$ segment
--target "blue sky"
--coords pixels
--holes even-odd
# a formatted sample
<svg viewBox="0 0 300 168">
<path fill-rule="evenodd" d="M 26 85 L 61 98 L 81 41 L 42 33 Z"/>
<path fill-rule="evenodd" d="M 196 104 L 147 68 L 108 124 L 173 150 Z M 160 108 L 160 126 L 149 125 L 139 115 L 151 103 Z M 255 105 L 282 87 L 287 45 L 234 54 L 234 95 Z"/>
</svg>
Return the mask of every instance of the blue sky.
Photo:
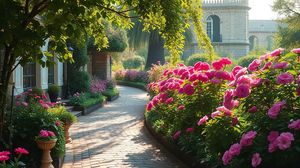
<svg viewBox="0 0 300 168">
<path fill-rule="evenodd" d="M 277 15 L 277 14 L 272 11 L 271 5 L 273 4 L 274 0 L 249 0 L 249 4 L 251 8 L 251 10 L 249 12 L 249 16 L 251 20 L 263 20 L 276 19 Z"/>
</svg>

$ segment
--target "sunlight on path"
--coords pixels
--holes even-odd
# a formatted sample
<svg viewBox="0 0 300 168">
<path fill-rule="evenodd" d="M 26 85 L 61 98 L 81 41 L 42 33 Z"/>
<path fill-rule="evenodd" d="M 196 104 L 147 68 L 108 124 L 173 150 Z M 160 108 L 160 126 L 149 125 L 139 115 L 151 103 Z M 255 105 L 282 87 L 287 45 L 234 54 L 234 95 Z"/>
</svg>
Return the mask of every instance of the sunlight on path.
<svg viewBox="0 0 300 168">
<path fill-rule="evenodd" d="M 144 126 L 143 119 L 143 112 L 148 98 L 146 93 L 138 89 L 123 86 L 119 86 L 120 94 L 120 98 L 106 105 L 102 108 L 88 115 L 79 117 L 78 122 L 71 127 L 70 132 L 73 142 L 67 145 L 67 152 L 63 168 L 87 168 L 100 167 L 121 168 L 126 167 L 149 168 L 180 168 L 185 166 L 153 139 Z"/>
</svg>

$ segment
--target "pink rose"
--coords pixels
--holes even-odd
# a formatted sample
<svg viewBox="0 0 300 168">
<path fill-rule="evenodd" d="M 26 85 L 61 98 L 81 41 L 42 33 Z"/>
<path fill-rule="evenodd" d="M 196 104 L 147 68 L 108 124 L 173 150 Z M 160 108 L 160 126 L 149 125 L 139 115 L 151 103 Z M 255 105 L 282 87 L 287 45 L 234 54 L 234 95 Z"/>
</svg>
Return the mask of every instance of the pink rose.
<svg viewBox="0 0 300 168">
<path fill-rule="evenodd" d="M 260 85 L 261 85 L 262 81 L 262 79 L 260 78 L 255 78 L 253 79 L 252 77 L 251 83 L 251 87 L 256 87 Z"/>
<path fill-rule="evenodd" d="M 232 63 L 232 61 L 228 58 L 226 57 L 224 57 L 220 59 L 219 62 L 224 65 L 231 65 Z"/>
<path fill-rule="evenodd" d="M 250 86 L 248 85 L 238 85 L 235 91 L 235 96 L 237 96 L 239 98 L 244 98 L 249 96 L 251 91 L 250 88 Z"/>
<path fill-rule="evenodd" d="M 54 132 L 50 131 L 48 131 L 48 135 L 51 137 L 55 136 Z"/>
<path fill-rule="evenodd" d="M 232 69 L 232 73 L 235 77 L 237 73 L 242 69 L 244 68 L 240 66 L 236 66 Z"/>
<path fill-rule="evenodd" d="M 181 78 L 181 79 L 185 80 L 183 79 L 188 79 L 190 74 L 188 73 L 190 72 L 186 71 L 182 73 Z"/>
<path fill-rule="evenodd" d="M 268 136 L 267 139 L 270 143 L 271 142 L 275 141 L 278 136 L 279 136 L 279 132 L 277 131 L 271 131 Z"/>
<path fill-rule="evenodd" d="M 281 54 L 283 50 L 284 52 L 284 49 L 283 48 L 279 48 L 270 53 L 271 56 L 274 57 L 275 57 Z"/>
<path fill-rule="evenodd" d="M 224 95 L 224 97 L 223 106 L 230 110 L 234 107 L 233 95 L 233 93 L 234 95 L 233 90 L 227 90 Z"/>
<path fill-rule="evenodd" d="M 233 117 L 232 120 L 232 124 L 231 125 L 233 126 L 237 125 L 239 121 L 238 118 L 239 117 Z"/>
<path fill-rule="evenodd" d="M 194 65 L 194 69 L 198 71 L 203 70 L 209 70 L 210 69 L 210 65 L 208 63 L 204 62 L 198 62 Z"/>
<path fill-rule="evenodd" d="M 8 151 L 0 151 L 0 156 L 5 155 L 9 155 L 12 154 Z"/>
<path fill-rule="evenodd" d="M 153 107 L 154 107 L 152 102 L 149 102 L 147 105 L 147 111 L 151 111 Z"/>
<path fill-rule="evenodd" d="M 195 130 L 191 127 L 189 128 L 188 129 L 187 127 L 186 132 L 191 133 Z"/>
<path fill-rule="evenodd" d="M 257 112 L 257 107 L 256 106 L 252 106 L 248 111 L 249 113 L 253 113 Z"/>
<path fill-rule="evenodd" d="M 251 163 L 254 168 L 259 166 L 261 164 L 262 160 L 259 153 L 254 153 L 256 154 L 253 154 Z"/>
<path fill-rule="evenodd" d="M 232 112 L 230 110 L 223 106 L 221 106 L 217 108 L 216 107 L 217 111 L 223 112 L 225 116 L 231 116 L 232 114 Z"/>
<path fill-rule="evenodd" d="M 23 148 L 19 147 L 15 149 L 15 153 L 17 154 L 21 154 L 26 155 L 30 153 L 25 149 Z"/>
<path fill-rule="evenodd" d="M 9 156 L 5 155 L 0 155 L 0 160 L 1 162 L 9 160 Z"/>
<path fill-rule="evenodd" d="M 203 73 L 199 73 L 197 76 L 198 80 L 204 83 L 208 81 L 209 79 L 207 75 Z"/>
<path fill-rule="evenodd" d="M 261 60 L 265 60 L 269 58 L 269 54 L 265 54 L 267 55 L 263 55 L 258 58 Z"/>
<path fill-rule="evenodd" d="M 179 138 L 181 133 L 181 131 L 179 131 L 175 132 L 175 134 L 173 136 L 174 141 L 175 140 Z"/>
<path fill-rule="evenodd" d="M 249 76 L 245 75 L 241 76 L 237 79 L 237 85 L 250 85 L 252 80 Z"/>
<path fill-rule="evenodd" d="M 183 105 L 181 105 L 176 109 L 180 110 L 178 111 L 185 110 L 185 106 Z"/>
<path fill-rule="evenodd" d="M 296 48 L 290 51 L 294 53 L 296 54 L 300 54 L 300 48 Z"/>
<path fill-rule="evenodd" d="M 183 88 L 183 92 L 188 95 L 192 95 L 194 92 L 195 91 L 192 85 L 188 84 L 186 84 Z"/>
<path fill-rule="evenodd" d="M 229 151 L 226 151 L 223 155 L 222 157 L 223 165 L 225 165 L 225 166 L 229 164 L 232 159 L 232 156 Z"/>
<path fill-rule="evenodd" d="M 251 65 L 248 66 L 249 71 L 253 72 L 251 71 L 256 71 L 261 64 L 261 60 L 256 59 L 252 61 L 253 62 L 249 64 Z"/>
<path fill-rule="evenodd" d="M 212 65 L 215 70 L 220 70 L 224 68 L 224 65 L 219 61 L 216 61 L 212 62 Z"/>
<path fill-rule="evenodd" d="M 200 119 L 197 124 L 199 126 L 205 124 L 208 119 L 208 117 L 206 115 Z"/>
<path fill-rule="evenodd" d="M 26 102 L 22 102 L 21 104 L 26 107 L 28 106 L 28 103 Z"/>
<path fill-rule="evenodd" d="M 285 132 L 281 133 L 279 137 L 276 140 L 277 145 L 280 150 L 284 150 L 289 148 L 291 144 L 292 141 L 294 141 L 294 137 L 292 133 L 288 132 Z"/>
<path fill-rule="evenodd" d="M 253 143 L 254 138 L 255 138 L 257 133 L 254 131 L 250 131 L 242 135 L 242 137 L 240 141 L 240 144 L 243 146 L 251 146 Z"/>
<path fill-rule="evenodd" d="M 226 71 L 218 71 L 215 73 L 215 77 L 219 79 L 226 80 L 230 80 L 231 78 L 230 74 Z"/>
<path fill-rule="evenodd" d="M 193 73 L 195 74 L 193 74 L 189 77 L 189 81 L 192 82 L 197 80 L 198 78 L 197 74 Z"/>
<path fill-rule="evenodd" d="M 48 137 L 49 135 L 47 130 L 41 130 L 39 134 L 41 138 L 42 137 Z"/>
<path fill-rule="evenodd" d="M 220 116 L 221 112 L 220 114 L 220 111 L 216 111 L 212 113 L 211 114 L 211 118 L 216 118 L 214 117 Z"/>
<path fill-rule="evenodd" d="M 58 128 L 61 124 L 60 121 L 56 121 L 55 124 Z"/>
<path fill-rule="evenodd" d="M 247 68 L 242 68 L 244 69 L 240 69 L 235 76 L 235 79 L 237 79 L 242 76 L 246 74 L 247 74 Z"/>
<path fill-rule="evenodd" d="M 300 130 L 300 119 L 297 119 L 299 120 L 294 121 L 288 125 L 288 127 L 289 129 Z"/>
<path fill-rule="evenodd" d="M 241 149 L 241 145 L 237 143 L 236 143 L 232 145 L 231 146 L 229 150 L 230 155 L 233 156 L 238 156 L 240 153 Z"/>
<path fill-rule="evenodd" d="M 172 97 L 168 98 L 165 102 L 165 104 L 171 104 L 173 102 L 173 98 Z"/>
<path fill-rule="evenodd" d="M 277 145 L 275 141 L 273 142 L 271 142 L 268 146 L 268 152 L 271 153 L 275 152 L 277 149 Z"/>
<path fill-rule="evenodd" d="M 278 101 L 280 102 L 276 102 L 268 111 L 268 116 L 272 119 L 276 119 L 281 109 L 285 104 L 285 101 Z"/>
<path fill-rule="evenodd" d="M 267 62 L 261 70 L 265 71 L 264 70 L 270 69 L 270 67 L 271 67 L 273 63 L 271 62 Z"/>
<path fill-rule="evenodd" d="M 272 67 L 275 69 L 284 69 L 288 67 L 288 62 L 280 62 L 276 64 Z"/>
<path fill-rule="evenodd" d="M 294 79 L 293 75 L 288 72 L 284 73 L 281 73 L 277 78 L 277 84 L 287 84 L 292 83 Z"/>
</svg>

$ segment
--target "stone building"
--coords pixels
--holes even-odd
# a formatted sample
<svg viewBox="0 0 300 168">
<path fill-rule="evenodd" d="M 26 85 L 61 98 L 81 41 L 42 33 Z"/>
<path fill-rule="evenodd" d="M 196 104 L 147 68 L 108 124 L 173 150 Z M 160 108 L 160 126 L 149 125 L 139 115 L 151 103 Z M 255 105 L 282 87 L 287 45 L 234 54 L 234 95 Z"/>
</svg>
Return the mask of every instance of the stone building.
<svg viewBox="0 0 300 168">
<path fill-rule="evenodd" d="M 259 21 L 249 20 L 249 10 L 251 9 L 249 6 L 248 0 L 203 0 L 203 9 L 204 15 L 203 20 L 206 31 L 214 47 L 216 52 L 221 56 L 232 56 L 238 58 L 247 55 L 250 50 L 254 49 L 253 45 L 261 46 L 267 49 L 271 49 L 273 38 L 273 36 L 276 31 L 277 25 L 275 21 L 265 20 Z M 201 50 L 199 50 L 197 42 L 195 38 L 190 43 L 186 44 L 185 50 L 183 56 L 185 58 L 194 53 L 201 53 Z"/>
</svg>

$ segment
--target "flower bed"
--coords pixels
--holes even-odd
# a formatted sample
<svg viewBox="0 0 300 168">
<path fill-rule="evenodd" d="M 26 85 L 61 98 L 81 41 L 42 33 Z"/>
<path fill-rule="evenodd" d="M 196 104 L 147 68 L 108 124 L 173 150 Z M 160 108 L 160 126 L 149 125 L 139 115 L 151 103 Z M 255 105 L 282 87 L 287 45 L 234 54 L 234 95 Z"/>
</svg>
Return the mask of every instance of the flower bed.
<svg viewBox="0 0 300 168">
<path fill-rule="evenodd" d="M 211 67 L 208 63 L 198 62 L 192 67 L 187 67 L 181 64 L 176 67 L 165 70 L 159 81 L 149 84 L 151 100 L 147 105 L 146 120 L 155 131 L 163 136 L 178 147 L 182 152 L 194 155 L 196 159 L 194 163 L 195 167 L 225 167 L 298 167 L 297 153 L 299 153 L 300 141 L 299 133 L 300 127 L 300 92 L 299 59 L 300 48 L 284 55 L 282 49 L 278 49 L 253 61 L 247 69 L 236 65 L 230 72 L 223 70 L 232 63 L 227 57 L 213 62 Z"/>
<path fill-rule="evenodd" d="M 105 91 L 101 93 L 106 97 L 107 97 L 107 101 L 111 101 L 116 100 L 119 96 L 119 91 L 115 88 L 111 89 L 108 89 Z"/>
</svg>

